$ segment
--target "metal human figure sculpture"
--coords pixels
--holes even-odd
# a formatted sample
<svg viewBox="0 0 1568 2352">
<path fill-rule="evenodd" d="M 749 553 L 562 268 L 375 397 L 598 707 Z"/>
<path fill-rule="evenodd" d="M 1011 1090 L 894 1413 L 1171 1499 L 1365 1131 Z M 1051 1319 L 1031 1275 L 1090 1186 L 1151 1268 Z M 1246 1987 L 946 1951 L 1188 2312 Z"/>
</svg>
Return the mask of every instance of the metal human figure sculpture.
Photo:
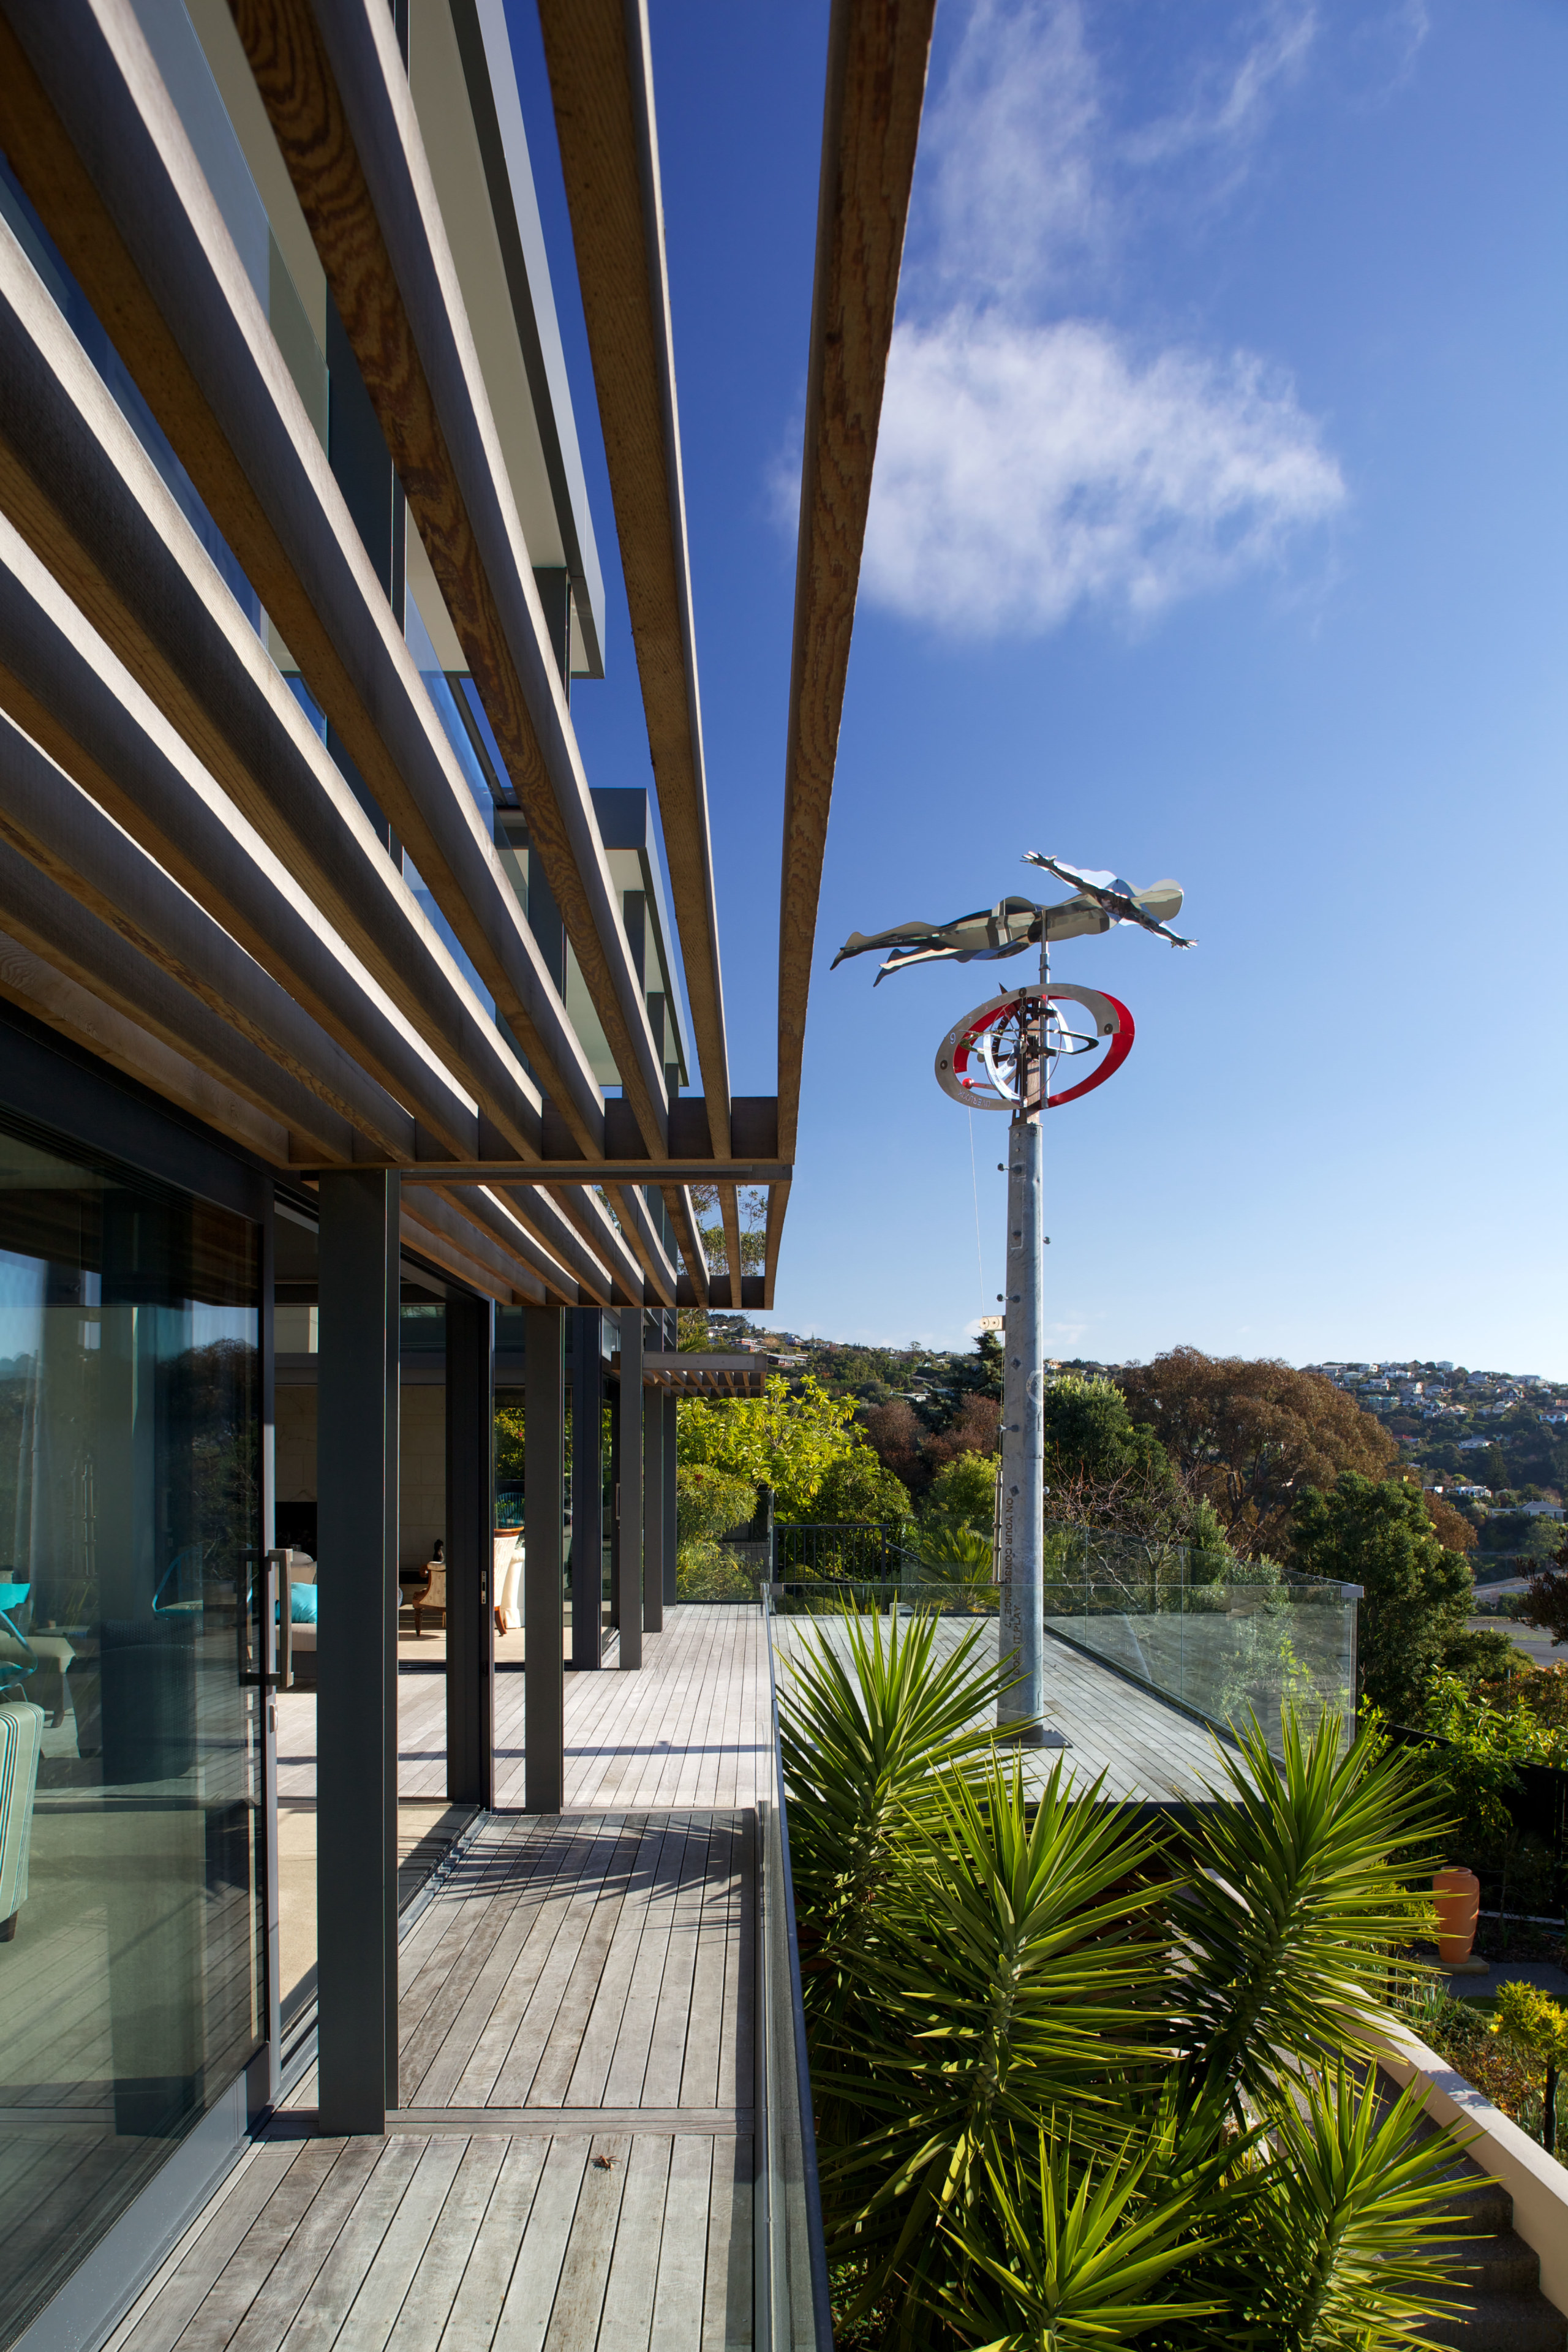
<svg viewBox="0 0 1568 2352">
<path fill-rule="evenodd" d="M 1168 880 L 1138 891 L 1121 878 L 1029 852 L 1025 860 L 1077 887 L 1073 898 L 1046 907 L 1016 897 L 942 925 L 910 921 L 877 935 L 852 934 L 834 962 L 874 950 L 889 950 L 876 980 L 917 962 L 999 961 L 1039 945 L 1039 983 L 994 999 L 963 1016 L 937 1049 L 936 1076 L 944 1091 L 966 1106 L 1010 1111 L 1001 1483 L 996 1535 L 1000 1658 L 1011 1662 L 1016 1681 L 997 1698 L 998 1731 L 1027 1745 L 1058 1744 L 1044 1731 L 1044 1392 L 1042 1111 L 1081 1097 L 1114 1073 L 1131 1050 L 1135 1028 L 1128 1007 L 1100 992 L 1049 982 L 1050 941 L 1099 934 L 1130 922 L 1184 949 L 1194 944 L 1167 927 L 1184 903 L 1181 887 Z M 1079 1085 L 1052 1095 L 1048 1076 L 1061 1055 L 1091 1052 L 1104 1046 L 1104 1060 Z M 1093 1031 L 1070 1028 L 1059 1005 L 1076 1003 L 1093 1019 Z"/>
<path fill-rule="evenodd" d="M 916 919 L 876 935 L 852 933 L 835 959 L 834 968 L 847 959 L 878 949 L 891 949 L 876 980 L 912 964 L 944 959 L 963 962 L 1002 960 L 1020 953 L 1029 945 L 1103 933 L 1121 923 L 1133 922 L 1180 947 L 1194 944 L 1167 929 L 1167 919 L 1180 911 L 1184 894 L 1176 883 L 1163 880 L 1141 891 L 1109 872 L 1082 871 L 1037 852 L 1028 852 L 1024 860 L 1079 886 L 1073 898 L 1047 907 L 1019 897 L 1007 897 L 994 906 L 935 924 Z"/>
</svg>

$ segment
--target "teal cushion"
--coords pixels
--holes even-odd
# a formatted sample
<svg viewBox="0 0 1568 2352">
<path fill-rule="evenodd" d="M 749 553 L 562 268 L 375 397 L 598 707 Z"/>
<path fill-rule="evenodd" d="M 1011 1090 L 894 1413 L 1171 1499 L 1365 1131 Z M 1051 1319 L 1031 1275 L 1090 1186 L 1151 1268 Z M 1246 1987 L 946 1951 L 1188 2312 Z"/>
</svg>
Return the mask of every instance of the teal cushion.
<svg viewBox="0 0 1568 2352">
<path fill-rule="evenodd" d="M 30 1592 L 30 1583 L 0 1582 L 0 1611 L 9 1611 L 19 1607 L 27 1598 Z"/>
<path fill-rule="evenodd" d="M 317 1589 L 314 1583 L 297 1582 L 290 1585 L 290 1620 L 292 1623 L 315 1625 L 318 1622 L 318 1601 Z"/>
</svg>

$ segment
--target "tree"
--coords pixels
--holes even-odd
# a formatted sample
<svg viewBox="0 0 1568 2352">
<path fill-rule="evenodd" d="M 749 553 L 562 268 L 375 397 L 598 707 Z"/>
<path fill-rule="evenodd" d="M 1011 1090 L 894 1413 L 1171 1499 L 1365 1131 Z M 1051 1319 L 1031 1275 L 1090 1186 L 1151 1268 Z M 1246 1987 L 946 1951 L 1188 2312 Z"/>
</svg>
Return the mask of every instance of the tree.
<svg viewBox="0 0 1568 2352">
<path fill-rule="evenodd" d="M 996 1468 L 994 1457 L 976 1452 L 963 1452 L 943 1465 L 933 1478 L 927 1496 L 927 1509 L 943 1517 L 989 1527 L 994 1517 Z"/>
<path fill-rule="evenodd" d="M 1552 1556 L 1556 1572 L 1544 1571 L 1531 1578 L 1517 1612 L 1519 1622 L 1552 1633 L 1553 1647 L 1568 1642 L 1568 1538 L 1564 1539 Z"/>
<path fill-rule="evenodd" d="M 973 1354 L 950 1359 L 952 1385 L 961 1391 L 971 1391 L 993 1399 L 999 1407 L 1002 1397 L 1005 1364 L 1004 1350 L 1000 1337 L 994 1332 L 983 1332 L 975 1339 Z"/>
<path fill-rule="evenodd" d="M 959 1411 L 939 1430 L 932 1430 L 903 1397 L 870 1407 L 862 1416 L 866 1437 L 887 1469 L 902 1483 L 910 1496 L 921 1499 L 946 1465 L 966 1454 L 994 1454 L 999 1440 L 1000 1407 L 992 1398 L 977 1391 L 963 1395 Z"/>
<path fill-rule="evenodd" d="M 897 1398 L 870 1408 L 864 1413 L 863 1425 L 867 1439 L 887 1470 L 899 1478 L 911 1496 L 922 1493 L 930 1475 L 923 1460 L 923 1447 L 927 1433 L 907 1400 Z"/>
<path fill-rule="evenodd" d="M 1127 1533 L 1173 1536 L 1182 1531 L 1187 1513 L 1163 1446 L 1147 1425 L 1135 1425 L 1120 1388 L 1107 1379 L 1068 1371 L 1049 1383 L 1042 1402 L 1047 1517 L 1073 1525 L 1100 1527 Z"/>
<path fill-rule="evenodd" d="M 904 1520 L 909 1515 L 911 1501 L 907 1488 L 881 1462 L 869 1445 L 859 1442 L 830 1465 L 812 1503 L 813 1517 L 821 1521 L 875 1525 Z"/>
<path fill-rule="evenodd" d="M 1439 1496 L 1427 1492 L 1425 1496 L 1426 1509 L 1435 1532 L 1447 1549 L 1467 1554 L 1477 1547 L 1478 1532 L 1473 1523 Z"/>
<path fill-rule="evenodd" d="M 1119 1375 L 1133 1421 L 1151 1423 L 1180 1478 L 1212 1501 L 1225 1525 L 1229 1544 L 1242 1558 L 1282 1554 L 1289 1538 L 1294 1505 L 1305 1487 L 1327 1488 L 1347 1472 L 1375 1481 L 1384 1478 L 1397 1449 L 1382 1426 L 1322 1375 L 1298 1371 L 1278 1360 L 1215 1359 L 1184 1346 Z"/>
<path fill-rule="evenodd" d="M 1473 1590 L 1466 1560 L 1439 1542 L 1420 1491 L 1396 1479 L 1378 1481 L 1348 1471 L 1328 1494 L 1308 1486 L 1294 1502 L 1292 1565 L 1305 1572 L 1363 1586 L 1358 1633 L 1358 1676 L 1361 1694 L 1397 1721 L 1408 1721 L 1444 1666 L 1448 1645 L 1464 1639 Z"/>
<path fill-rule="evenodd" d="M 766 1192 L 761 1188 L 742 1186 L 737 1191 L 742 1273 L 762 1273 L 765 1265 Z M 728 1248 L 717 1184 L 697 1184 L 690 1187 L 690 1197 L 697 1219 L 710 1221 L 699 1223 L 699 1234 L 710 1272 L 728 1272 Z"/>
<path fill-rule="evenodd" d="M 816 1380 L 807 1376 L 794 1393 L 784 1378 L 775 1374 L 767 1380 L 763 1397 L 718 1401 L 681 1400 L 678 1415 L 678 1459 L 683 1473 L 687 1465 L 700 1465 L 774 1489 L 777 1517 L 798 1521 L 812 1517 L 817 1496 L 834 1466 L 867 1450 L 852 1424 L 853 1401 L 831 1399 Z"/>
</svg>

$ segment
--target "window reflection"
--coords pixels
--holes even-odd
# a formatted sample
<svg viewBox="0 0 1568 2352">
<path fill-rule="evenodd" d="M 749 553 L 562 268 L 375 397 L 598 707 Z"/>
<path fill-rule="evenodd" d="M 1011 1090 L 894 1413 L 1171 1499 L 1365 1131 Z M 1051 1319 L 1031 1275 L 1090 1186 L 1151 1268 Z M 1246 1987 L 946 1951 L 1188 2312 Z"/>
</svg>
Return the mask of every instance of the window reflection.
<svg viewBox="0 0 1568 2352">
<path fill-rule="evenodd" d="M 8 2226 L 0 2237 L 0 2342 L 10 2342 L 245 2063 L 263 2032 L 258 1690 L 241 1685 L 238 1612 L 261 1542 L 258 1229 L 232 1213 L 85 1163 L 27 1128 L 0 1133 L 0 2162 Z"/>
</svg>

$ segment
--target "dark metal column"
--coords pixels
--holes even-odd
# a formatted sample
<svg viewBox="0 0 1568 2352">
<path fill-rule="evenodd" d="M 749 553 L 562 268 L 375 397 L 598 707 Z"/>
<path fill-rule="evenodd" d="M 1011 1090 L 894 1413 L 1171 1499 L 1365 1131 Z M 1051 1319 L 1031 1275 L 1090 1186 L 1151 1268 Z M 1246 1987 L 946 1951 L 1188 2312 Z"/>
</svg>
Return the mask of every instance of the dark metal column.
<svg viewBox="0 0 1568 2352">
<path fill-rule="evenodd" d="M 640 1307 L 626 1307 L 620 1312 L 620 1380 L 616 1408 L 619 1463 L 618 1504 L 615 1531 L 614 1571 L 616 1616 L 620 1632 L 619 1665 L 627 1670 L 642 1665 L 643 1603 L 643 1311 Z"/>
<path fill-rule="evenodd" d="M 665 1519 L 663 1562 L 663 1591 L 666 1605 L 673 1606 L 677 1601 L 678 1531 L 678 1471 L 677 1430 L 678 1401 L 675 1394 L 666 1391 L 661 1403 L 664 1456 L 664 1479 L 663 1495 Z"/>
<path fill-rule="evenodd" d="M 253 2121 L 258 2106 L 274 2105 L 279 2093 L 281 2051 L 279 1914 L 280 1906 L 278 1845 L 277 1711 L 274 1692 L 264 1686 L 256 1691 L 259 1758 L 266 1933 L 266 2048 L 263 2065 L 252 2064 L 248 2101 Z M 262 1447 L 258 1543 L 263 1555 L 276 1543 L 276 1360 L 275 1354 L 276 1219 L 274 1204 L 269 1197 L 261 1230 L 261 1280 L 258 1319 Z M 268 1581 L 264 1556 L 249 1565 L 263 1596 Z"/>
<path fill-rule="evenodd" d="M 448 1297 L 446 1310 L 446 1552 L 447 1569 L 446 1652 L 447 1794 L 451 1801 L 490 1809 L 494 1803 L 493 1446 L 494 1307 L 489 1300 Z"/>
<path fill-rule="evenodd" d="M 664 1469 L 663 1415 L 664 1391 L 657 1387 L 645 1391 L 643 1428 L 643 1502 L 645 1538 L 643 1576 L 644 1627 L 648 1633 L 663 1630 L 665 1516 L 663 1496 Z"/>
<path fill-rule="evenodd" d="M 396 2094 L 396 1659 L 398 1461 L 399 1179 L 387 1171 L 331 1171 L 320 1178 L 319 1537 L 322 1601 L 318 1639 L 318 1972 L 321 2129 L 331 2136 L 380 2133 Z"/>
<path fill-rule="evenodd" d="M 603 1550 L 603 1455 L 602 1434 L 603 1379 L 601 1309 L 573 1309 L 572 1430 L 573 1437 L 571 1569 L 574 1669 L 597 1669 L 601 1663 Z"/>
<path fill-rule="evenodd" d="M 526 1312 L 524 1468 L 526 1525 L 524 1578 L 525 1675 L 525 1811 L 559 1813 L 564 1798 L 564 1724 L 563 1572 L 564 1456 L 564 1330 L 561 1308 L 529 1308 Z"/>
</svg>

